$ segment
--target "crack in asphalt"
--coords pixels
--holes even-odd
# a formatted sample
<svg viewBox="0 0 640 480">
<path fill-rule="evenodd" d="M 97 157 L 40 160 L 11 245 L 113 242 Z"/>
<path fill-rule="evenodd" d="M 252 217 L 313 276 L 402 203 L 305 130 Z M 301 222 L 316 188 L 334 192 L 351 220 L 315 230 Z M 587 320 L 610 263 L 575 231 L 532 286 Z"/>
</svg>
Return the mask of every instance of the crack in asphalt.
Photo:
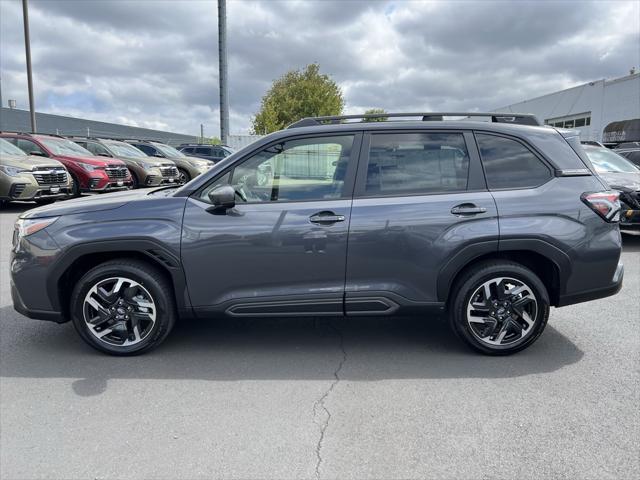
<svg viewBox="0 0 640 480">
<path fill-rule="evenodd" d="M 320 435 L 316 447 L 316 455 L 315 478 L 318 480 L 320 479 L 320 469 L 323 461 L 321 452 L 325 434 L 331 419 L 331 413 L 325 404 L 327 399 L 336 386 L 340 381 L 339 374 L 343 367 L 347 359 L 347 354 L 344 345 L 344 337 L 341 331 L 330 322 L 330 327 L 336 332 L 339 338 L 339 344 L 342 354 L 342 358 L 333 373 L 334 379 L 329 387 L 319 399 L 314 403 L 313 408 L 314 422 L 320 429 Z M 317 420 L 318 414 L 320 407 L 324 412 L 324 421 L 320 423 Z"/>
</svg>

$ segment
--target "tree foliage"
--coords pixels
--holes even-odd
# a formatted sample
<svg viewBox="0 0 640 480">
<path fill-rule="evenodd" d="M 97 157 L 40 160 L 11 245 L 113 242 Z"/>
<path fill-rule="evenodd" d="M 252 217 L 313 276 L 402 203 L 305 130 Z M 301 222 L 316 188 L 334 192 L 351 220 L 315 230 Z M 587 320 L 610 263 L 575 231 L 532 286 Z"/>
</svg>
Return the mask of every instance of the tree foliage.
<svg viewBox="0 0 640 480">
<path fill-rule="evenodd" d="M 384 109 L 378 108 L 372 108 L 367 110 L 363 113 L 368 114 L 383 114 L 387 113 Z M 387 121 L 388 117 L 382 116 L 378 117 L 366 119 L 361 120 L 364 122 L 382 122 Z"/>
<path fill-rule="evenodd" d="M 305 117 L 333 115 L 341 115 L 344 105 L 344 101 L 341 89 L 328 75 L 320 73 L 318 63 L 308 64 L 304 70 L 293 70 L 286 73 L 274 82 L 262 99 L 260 110 L 252 120 L 253 134 L 267 134 L 281 129 Z"/>
</svg>

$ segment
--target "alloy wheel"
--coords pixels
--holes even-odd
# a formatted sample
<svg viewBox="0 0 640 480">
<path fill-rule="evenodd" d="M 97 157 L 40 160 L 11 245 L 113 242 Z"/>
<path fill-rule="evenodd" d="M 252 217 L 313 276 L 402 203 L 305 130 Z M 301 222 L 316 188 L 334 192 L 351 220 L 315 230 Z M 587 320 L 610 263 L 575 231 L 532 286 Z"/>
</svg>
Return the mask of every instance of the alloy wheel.
<svg viewBox="0 0 640 480">
<path fill-rule="evenodd" d="M 86 294 L 83 305 L 83 318 L 89 331 L 100 341 L 110 345 L 122 347 L 134 345 L 143 341 L 151 332 L 156 321 L 157 308 L 152 296 L 147 289 L 134 280 L 124 277 L 113 277 L 98 281 Z"/>
<path fill-rule="evenodd" d="M 467 306 L 467 321 L 472 334 L 480 341 L 492 347 L 512 345 L 523 340 L 533 332 L 538 312 L 538 302 L 531 288 L 522 281 L 511 278 L 497 277 L 485 282 L 477 288 L 471 296 Z"/>
</svg>

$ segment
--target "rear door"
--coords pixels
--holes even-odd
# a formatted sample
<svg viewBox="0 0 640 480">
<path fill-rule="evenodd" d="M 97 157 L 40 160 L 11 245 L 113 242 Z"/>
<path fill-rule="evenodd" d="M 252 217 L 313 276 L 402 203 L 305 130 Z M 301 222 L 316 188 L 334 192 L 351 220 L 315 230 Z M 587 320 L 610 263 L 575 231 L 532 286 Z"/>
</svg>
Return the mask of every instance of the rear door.
<svg viewBox="0 0 640 480">
<path fill-rule="evenodd" d="M 441 306 L 449 285 L 439 279 L 447 277 L 443 273 L 454 271 L 466 258 L 478 253 L 496 251 L 499 233 L 495 202 L 487 190 L 480 162 L 471 132 L 422 130 L 414 131 L 395 131 L 365 134 L 351 215 L 346 282 L 345 309 L 348 315 L 390 313 L 399 309 L 409 311 L 427 306 Z"/>
</svg>

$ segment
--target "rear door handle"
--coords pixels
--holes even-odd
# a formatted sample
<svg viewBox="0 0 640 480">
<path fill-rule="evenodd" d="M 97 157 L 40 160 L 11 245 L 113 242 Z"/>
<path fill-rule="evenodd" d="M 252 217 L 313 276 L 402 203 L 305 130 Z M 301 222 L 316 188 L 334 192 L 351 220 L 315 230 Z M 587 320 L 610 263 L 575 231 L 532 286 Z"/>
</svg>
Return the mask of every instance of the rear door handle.
<svg viewBox="0 0 640 480">
<path fill-rule="evenodd" d="M 310 223 L 321 224 L 330 224 L 345 221 L 345 215 L 337 215 L 333 212 L 327 211 L 323 211 L 325 212 L 320 212 L 313 215 L 309 217 Z"/>
<path fill-rule="evenodd" d="M 456 206 L 451 209 L 451 213 L 455 215 L 474 215 L 484 213 L 486 213 L 487 209 L 483 207 L 479 207 L 474 204 L 462 204 Z"/>
</svg>

